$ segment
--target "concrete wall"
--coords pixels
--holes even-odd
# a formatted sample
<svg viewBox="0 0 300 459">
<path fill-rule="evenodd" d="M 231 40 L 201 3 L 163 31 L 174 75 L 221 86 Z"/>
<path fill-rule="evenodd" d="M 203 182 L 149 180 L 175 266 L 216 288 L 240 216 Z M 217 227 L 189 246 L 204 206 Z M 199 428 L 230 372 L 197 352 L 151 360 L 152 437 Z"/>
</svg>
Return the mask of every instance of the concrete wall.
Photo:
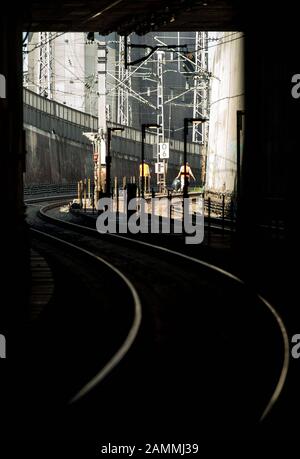
<svg viewBox="0 0 300 459">
<path fill-rule="evenodd" d="M 55 134 L 47 132 L 33 126 L 25 125 L 26 135 L 26 162 L 25 185 L 53 183 L 54 184 L 64 184 L 73 183 L 85 177 L 93 177 L 93 169 L 92 150 L 90 145 L 76 142 L 66 138 L 58 136 Z"/>
<path fill-rule="evenodd" d="M 24 117 L 26 136 L 26 150 L 27 148 L 25 185 L 53 183 L 58 184 L 65 184 L 79 180 L 85 177 L 93 177 L 93 155 L 90 141 L 84 136 L 83 132 L 97 131 L 97 119 L 79 111 L 70 108 L 56 102 L 50 101 L 27 90 L 24 90 Z M 122 133 L 113 133 L 111 146 L 112 164 L 112 177 L 117 176 L 120 180 L 124 177 L 138 176 L 141 153 L 141 130 L 126 128 Z M 170 157 L 168 163 L 167 184 L 171 184 L 179 171 L 179 167 L 183 162 L 183 142 L 178 140 L 170 140 Z M 202 145 L 187 143 L 188 159 L 197 180 L 194 185 L 200 186 L 200 174 L 202 154 Z M 145 160 L 150 164 L 153 175 L 153 187 L 155 183 L 155 170 L 156 134 L 147 133 L 145 144 Z"/>
<path fill-rule="evenodd" d="M 26 162 L 25 185 L 54 183 L 52 184 L 62 184 L 73 183 L 85 177 L 93 177 L 93 170 L 92 149 L 90 144 L 81 142 L 26 124 L 25 123 L 26 139 L 26 147 L 27 151 Z M 121 180 L 124 176 L 129 177 L 133 176 L 138 177 L 141 154 L 141 143 L 133 140 L 113 136 L 111 148 L 112 162 L 112 177 L 116 176 Z M 172 149 L 167 174 L 167 183 L 171 184 L 178 172 L 183 159 L 183 152 Z M 155 184 L 155 161 L 153 154 L 156 149 L 156 144 L 153 145 L 145 144 L 145 159 L 150 165 L 151 170 L 153 174 L 153 187 Z M 197 179 L 196 185 L 200 185 L 200 169 L 201 167 L 199 154 L 188 154 L 188 159 L 192 168 L 193 172 Z"/>
<path fill-rule="evenodd" d="M 95 119 L 85 114 L 39 96 L 25 89 L 23 93 L 24 107 L 24 125 L 26 136 L 26 172 L 24 176 L 25 185 L 40 184 L 62 184 L 73 183 L 85 177 L 93 176 L 93 160 L 91 143 L 82 133 L 96 130 L 97 124 Z"/>
<path fill-rule="evenodd" d="M 83 143 L 25 124 L 26 138 L 26 162 L 25 185 L 39 184 L 64 184 L 73 183 L 85 177 L 93 177 L 93 167 L 92 150 L 91 145 L 87 143 Z M 132 140 L 119 138 L 113 135 L 111 148 L 112 162 L 112 177 L 117 176 L 120 182 L 125 175 L 128 178 L 133 176 L 138 177 L 141 154 L 141 143 Z M 178 165 L 182 162 L 183 156 L 182 152 L 171 149 L 171 158 L 167 173 L 167 183 L 171 184 L 173 180 L 178 173 L 179 169 Z M 155 160 L 153 154 L 156 144 L 153 145 L 145 144 L 145 159 L 150 165 L 153 177 L 153 186 L 155 186 Z M 189 154 L 188 158 L 194 174 L 197 178 L 196 186 L 200 184 L 200 156 L 196 154 Z"/>
<path fill-rule="evenodd" d="M 236 136 L 236 111 L 244 109 L 244 54 L 243 49 L 244 41 L 242 37 L 242 33 L 227 32 L 218 34 L 220 41 L 216 42 L 211 71 L 213 76 L 211 87 L 210 121 L 208 151 L 207 160 L 206 187 L 208 190 L 220 192 L 230 192 L 234 191 L 236 179 L 236 153 L 237 149 Z"/>
</svg>

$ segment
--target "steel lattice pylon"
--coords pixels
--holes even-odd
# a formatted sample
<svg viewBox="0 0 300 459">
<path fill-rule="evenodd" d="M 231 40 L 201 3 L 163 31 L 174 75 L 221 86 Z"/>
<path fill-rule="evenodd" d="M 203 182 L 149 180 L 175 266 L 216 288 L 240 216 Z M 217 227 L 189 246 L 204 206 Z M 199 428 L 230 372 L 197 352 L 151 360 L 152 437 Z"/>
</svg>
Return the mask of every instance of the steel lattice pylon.
<svg viewBox="0 0 300 459">
<path fill-rule="evenodd" d="M 39 94 L 52 100 L 53 94 L 53 82 L 52 59 L 52 32 L 39 32 L 39 76 L 38 74 L 39 81 Z"/>
<path fill-rule="evenodd" d="M 164 143 L 164 105 L 163 82 L 163 64 L 165 52 L 161 51 L 157 51 L 157 113 L 157 125 L 161 126 L 157 130 L 157 162 L 160 163 L 159 150 L 159 143 Z M 164 191 L 166 187 L 166 170 L 167 164 L 165 160 L 163 160 L 164 165 L 163 169 L 163 173 L 157 172 L 157 183 L 160 191 Z"/>
<path fill-rule="evenodd" d="M 126 81 L 126 87 L 123 85 L 119 85 L 118 89 L 117 98 L 118 103 L 117 116 L 117 122 L 122 125 L 131 126 L 132 124 L 132 113 L 131 106 L 129 100 L 129 92 L 131 88 L 131 81 L 130 70 L 125 68 L 125 37 L 121 36 L 119 38 L 119 51 L 118 74 L 118 78 L 120 82 Z M 127 58 L 130 62 L 131 57 L 130 46 L 128 46 L 130 43 L 130 38 L 128 35 L 127 39 Z"/>
<path fill-rule="evenodd" d="M 195 62 L 194 92 L 193 114 L 193 118 L 208 118 L 209 104 L 208 97 L 209 87 L 208 64 L 208 32 L 196 32 Z M 193 126 L 192 141 L 206 145 L 207 144 L 208 130 L 208 124 L 206 123 L 194 124 Z"/>
</svg>

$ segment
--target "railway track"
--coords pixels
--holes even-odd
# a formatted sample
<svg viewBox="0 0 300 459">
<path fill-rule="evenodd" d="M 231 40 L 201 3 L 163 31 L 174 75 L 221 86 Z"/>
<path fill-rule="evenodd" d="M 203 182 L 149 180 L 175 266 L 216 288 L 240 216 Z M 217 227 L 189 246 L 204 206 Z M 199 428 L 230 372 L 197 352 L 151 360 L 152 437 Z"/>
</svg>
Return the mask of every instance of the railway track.
<svg viewBox="0 0 300 459">
<path fill-rule="evenodd" d="M 110 263 L 106 260 L 85 249 L 73 243 L 68 242 L 43 231 L 32 228 L 31 229 L 32 234 L 49 240 L 51 242 L 59 246 L 60 250 L 66 247 L 71 248 L 73 251 L 78 252 L 93 259 L 98 263 L 109 269 L 115 276 L 119 277 L 126 286 L 132 298 L 134 312 L 133 315 L 133 322 L 123 343 L 99 372 L 89 381 L 71 398 L 70 403 L 74 403 L 83 397 L 102 381 L 120 362 L 128 352 L 135 340 L 141 324 L 142 316 L 142 307 L 140 298 L 135 288 L 130 280 L 126 276 Z"/>
<path fill-rule="evenodd" d="M 264 298 L 256 293 L 237 276 L 215 265 L 161 245 L 116 234 L 99 234 L 95 229 L 76 223 L 57 218 L 56 208 L 66 203 L 64 198 L 47 203 L 48 199 L 30 204 L 32 218 L 28 219 L 33 229 L 46 233 L 44 237 L 52 240 L 56 248 L 65 243 L 72 244 L 107 262 L 125 276 L 135 289 L 140 300 L 143 318 L 140 323 L 139 330 L 126 353 L 122 353 L 122 358 L 112 357 L 95 376 L 83 385 L 71 398 L 71 422 L 73 430 L 85 428 L 89 435 L 97 435 L 93 421 L 82 426 L 82 419 L 98 417 L 98 407 L 101 406 L 101 418 L 98 422 L 104 438 L 110 438 L 111 432 L 127 439 L 155 437 L 163 432 L 169 438 L 200 438 L 205 441 L 205 432 L 220 431 L 249 423 L 252 427 L 269 418 L 285 384 L 289 365 L 289 346 L 287 333 L 283 321 L 273 306 Z M 200 435 L 198 426 L 190 416 L 195 409 L 205 424 L 205 428 Z M 160 411 L 154 425 L 148 414 L 153 409 Z"/>
<path fill-rule="evenodd" d="M 247 291 L 247 287 L 241 279 L 229 272 L 219 267 L 177 251 L 173 250 L 157 245 L 115 234 L 100 235 L 95 229 L 71 222 L 63 221 L 48 214 L 50 210 L 63 204 L 60 202 L 44 206 L 38 211 L 41 218 L 52 225 L 64 228 L 72 232 L 84 234 L 95 239 L 109 240 L 110 243 L 115 242 L 132 247 L 153 252 L 154 251 L 164 257 L 170 257 L 172 263 L 176 263 L 176 260 L 181 260 L 181 262 L 188 263 L 190 269 L 192 264 L 194 271 L 197 267 L 214 273 L 231 283 Z M 272 305 L 265 299 L 261 295 L 255 295 L 260 308 L 264 308 L 276 327 L 281 337 L 282 344 L 281 351 L 281 357 L 282 365 L 272 392 L 259 417 L 261 421 L 265 418 L 279 397 L 285 382 L 287 374 L 289 362 L 289 346 L 287 334 L 285 327 L 281 318 Z"/>
</svg>

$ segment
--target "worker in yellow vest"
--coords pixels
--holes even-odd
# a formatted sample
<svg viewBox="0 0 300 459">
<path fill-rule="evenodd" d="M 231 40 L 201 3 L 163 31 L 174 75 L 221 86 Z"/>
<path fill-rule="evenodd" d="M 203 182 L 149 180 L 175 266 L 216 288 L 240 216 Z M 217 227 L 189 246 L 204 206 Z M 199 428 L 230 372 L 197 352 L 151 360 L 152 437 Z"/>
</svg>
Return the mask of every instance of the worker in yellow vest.
<svg viewBox="0 0 300 459">
<path fill-rule="evenodd" d="M 149 164 L 148 164 L 144 162 L 144 176 L 145 190 L 146 192 L 150 192 L 150 181 L 151 177 Z M 142 162 L 139 167 L 140 182 L 141 184 L 142 174 Z"/>
</svg>

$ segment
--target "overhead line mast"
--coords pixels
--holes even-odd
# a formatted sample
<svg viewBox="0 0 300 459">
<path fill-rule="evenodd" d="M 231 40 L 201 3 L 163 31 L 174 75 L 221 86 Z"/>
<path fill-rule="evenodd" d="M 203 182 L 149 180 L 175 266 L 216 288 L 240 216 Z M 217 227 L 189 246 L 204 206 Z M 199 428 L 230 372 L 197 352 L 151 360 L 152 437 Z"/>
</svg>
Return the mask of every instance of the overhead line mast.
<svg viewBox="0 0 300 459">
<path fill-rule="evenodd" d="M 164 191 L 166 187 L 166 169 L 167 165 L 165 159 L 163 161 L 163 167 L 161 171 L 159 167 L 160 159 L 160 146 L 164 141 L 165 134 L 164 131 L 164 98 L 163 75 L 163 65 L 165 57 L 164 51 L 156 51 L 157 57 L 157 125 L 159 126 L 157 130 L 157 183 L 160 193 Z"/>
<path fill-rule="evenodd" d="M 129 59 L 130 59 L 131 50 L 130 46 L 126 51 L 126 41 L 124 36 L 119 36 L 119 47 L 118 70 L 118 78 L 120 82 L 126 81 L 126 85 L 119 85 L 117 95 L 118 104 L 117 117 L 117 122 L 122 125 L 131 126 L 132 124 L 132 112 L 131 105 L 129 101 L 129 90 L 130 92 L 132 87 L 131 80 L 131 73 L 126 64 L 126 53 Z M 130 39 L 131 38 L 127 37 L 127 43 L 130 43 Z"/>
<path fill-rule="evenodd" d="M 52 34 L 51 32 L 39 32 L 39 65 L 38 69 L 39 73 L 38 77 L 39 79 L 39 94 L 46 98 L 53 99 L 53 79 L 52 62 L 53 58 L 52 53 L 52 42 L 51 38 Z"/>
<path fill-rule="evenodd" d="M 208 118 L 209 103 L 208 99 L 209 85 L 208 54 L 208 32 L 196 32 L 195 42 L 195 65 L 194 88 L 193 118 Z M 193 124 L 192 141 L 206 145 L 208 140 L 208 128 L 207 123 L 200 123 L 198 124 Z"/>
</svg>

